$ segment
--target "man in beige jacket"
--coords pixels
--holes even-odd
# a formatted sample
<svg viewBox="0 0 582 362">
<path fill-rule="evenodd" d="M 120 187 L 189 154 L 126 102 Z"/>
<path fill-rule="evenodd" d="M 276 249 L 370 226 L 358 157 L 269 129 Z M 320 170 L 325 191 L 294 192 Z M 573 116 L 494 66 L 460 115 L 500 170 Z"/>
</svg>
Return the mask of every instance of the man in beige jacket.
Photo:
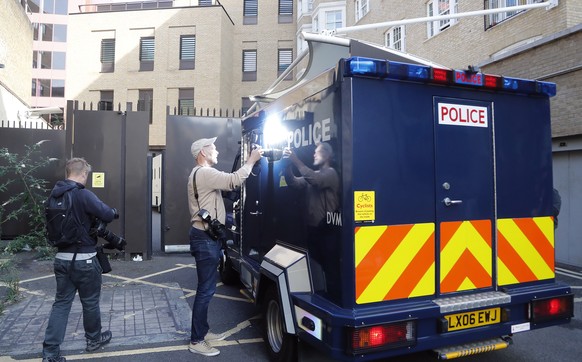
<svg viewBox="0 0 582 362">
<path fill-rule="evenodd" d="M 189 348 L 190 352 L 208 356 L 216 356 L 221 352 L 212 346 L 210 342 L 225 339 L 225 333 L 217 334 L 210 332 L 207 317 L 209 303 L 216 290 L 217 269 L 220 257 L 221 241 L 212 239 L 208 232 L 209 225 L 199 215 L 200 210 L 207 210 L 211 218 L 217 220 L 224 225 L 226 216 L 225 208 L 221 191 L 230 191 L 240 186 L 249 176 L 253 166 L 262 157 L 262 150 L 258 147 L 254 148 L 245 163 L 240 169 L 232 173 L 223 172 L 211 167 L 217 164 L 218 152 L 215 145 L 216 137 L 196 140 L 191 147 L 191 154 L 197 162 L 188 179 L 188 200 L 191 217 L 191 225 L 189 236 L 191 253 L 195 257 L 198 282 L 197 290 L 192 311 L 191 341 Z"/>
</svg>

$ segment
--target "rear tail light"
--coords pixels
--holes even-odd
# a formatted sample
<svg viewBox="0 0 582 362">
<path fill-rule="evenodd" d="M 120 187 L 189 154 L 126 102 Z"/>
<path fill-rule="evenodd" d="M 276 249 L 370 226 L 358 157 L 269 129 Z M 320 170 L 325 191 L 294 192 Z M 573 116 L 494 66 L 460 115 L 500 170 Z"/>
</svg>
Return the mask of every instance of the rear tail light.
<svg viewBox="0 0 582 362">
<path fill-rule="evenodd" d="M 573 294 L 563 296 L 534 300 L 531 303 L 531 318 L 533 324 L 573 317 Z"/>
<path fill-rule="evenodd" d="M 416 325 L 415 321 L 405 321 L 401 322 L 356 328 L 352 330 L 351 335 L 350 352 L 354 354 L 364 353 L 368 351 L 377 350 L 388 349 L 413 345 L 416 343 Z"/>
</svg>

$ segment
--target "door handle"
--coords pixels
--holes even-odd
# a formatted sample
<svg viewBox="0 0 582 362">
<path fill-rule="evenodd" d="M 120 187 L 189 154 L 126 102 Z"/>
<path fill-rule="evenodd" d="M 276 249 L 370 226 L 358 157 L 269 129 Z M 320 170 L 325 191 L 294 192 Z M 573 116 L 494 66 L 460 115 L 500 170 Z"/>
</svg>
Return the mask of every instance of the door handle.
<svg viewBox="0 0 582 362">
<path fill-rule="evenodd" d="M 448 197 L 445 197 L 442 202 L 448 207 L 454 204 L 460 204 L 464 201 L 460 200 L 452 200 Z"/>
<path fill-rule="evenodd" d="M 250 215 L 260 215 L 263 213 L 259 211 L 254 211 L 256 212 L 249 212 Z"/>
</svg>

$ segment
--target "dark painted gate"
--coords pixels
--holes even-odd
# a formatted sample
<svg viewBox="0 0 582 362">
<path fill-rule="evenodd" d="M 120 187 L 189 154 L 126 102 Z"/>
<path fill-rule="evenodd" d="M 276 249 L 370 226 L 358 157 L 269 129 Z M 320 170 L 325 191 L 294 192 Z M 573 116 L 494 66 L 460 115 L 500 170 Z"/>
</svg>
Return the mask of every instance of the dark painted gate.
<svg viewBox="0 0 582 362">
<path fill-rule="evenodd" d="M 239 118 L 224 118 L 168 115 L 166 122 L 166 149 L 162 157 L 162 232 L 161 236 L 162 250 L 169 252 L 180 252 L 189 251 L 188 231 L 190 226 L 190 216 L 188 208 L 187 191 L 187 181 L 190 173 L 195 164 L 190 148 L 193 141 L 200 138 L 218 137 L 215 144 L 219 152 L 217 169 L 227 172 L 231 172 L 234 160 L 240 149 L 241 124 Z"/>
<path fill-rule="evenodd" d="M 117 111 L 78 110 L 70 100 L 68 104 L 67 129 L 67 157 L 84 157 L 91 165 L 93 170 L 86 185 L 102 200 L 110 206 L 118 209 L 121 217 L 108 225 L 109 230 L 120 236 L 124 236 L 127 241 L 126 252 L 126 259 L 139 255 L 150 260 L 152 248 L 151 215 L 151 179 L 149 169 L 151 165 L 148 161 L 149 116 L 148 112 L 132 112 L 130 103 L 127 112 Z"/>
</svg>

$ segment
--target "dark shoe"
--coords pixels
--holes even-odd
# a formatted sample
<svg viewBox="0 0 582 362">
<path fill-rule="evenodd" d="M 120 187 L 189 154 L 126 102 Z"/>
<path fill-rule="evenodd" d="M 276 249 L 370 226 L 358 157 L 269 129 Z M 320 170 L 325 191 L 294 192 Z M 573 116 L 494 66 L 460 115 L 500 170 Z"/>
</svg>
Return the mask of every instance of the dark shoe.
<svg viewBox="0 0 582 362">
<path fill-rule="evenodd" d="M 42 362 L 66 362 L 66 358 L 61 356 L 57 356 L 59 357 L 44 357 L 42 360 Z"/>
<path fill-rule="evenodd" d="M 110 331 L 106 331 L 101 333 L 100 339 L 96 340 L 87 340 L 87 346 L 86 350 L 87 352 L 91 352 L 97 350 L 101 347 L 109 343 L 112 337 L 112 333 Z"/>
</svg>

